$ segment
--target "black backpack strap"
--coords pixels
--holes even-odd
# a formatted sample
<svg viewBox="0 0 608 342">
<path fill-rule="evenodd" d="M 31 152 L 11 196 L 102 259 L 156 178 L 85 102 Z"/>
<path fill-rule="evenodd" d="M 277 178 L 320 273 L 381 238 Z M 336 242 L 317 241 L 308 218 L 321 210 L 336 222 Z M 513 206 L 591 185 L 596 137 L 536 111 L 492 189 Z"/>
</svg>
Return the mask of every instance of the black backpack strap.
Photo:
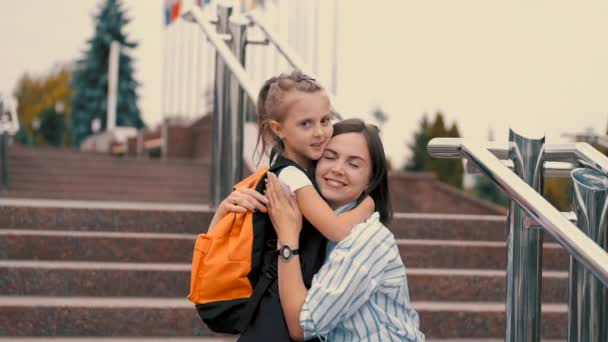
<svg viewBox="0 0 608 342">
<path fill-rule="evenodd" d="M 256 310 L 264 295 L 273 281 L 277 279 L 277 264 L 272 265 L 265 265 L 262 276 L 257 283 L 252 294 L 243 310 L 240 320 L 237 325 L 236 329 L 242 333 L 246 330 L 252 319 Z"/>
</svg>

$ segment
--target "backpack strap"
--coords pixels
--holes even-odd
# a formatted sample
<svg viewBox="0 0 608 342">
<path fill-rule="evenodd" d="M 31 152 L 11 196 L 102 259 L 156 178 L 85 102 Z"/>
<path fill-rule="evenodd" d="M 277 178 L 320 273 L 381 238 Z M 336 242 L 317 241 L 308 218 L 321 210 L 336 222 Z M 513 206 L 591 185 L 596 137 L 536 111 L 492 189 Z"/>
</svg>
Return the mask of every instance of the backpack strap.
<svg viewBox="0 0 608 342">
<path fill-rule="evenodd" d="M 258 306 L 267 290 L 274 280 L 276 280 L 278 275 L 277 268 L 275 264 L 265 265 L 262 272 L 262 276 L 257 283 L 251 296 L 242 312 L 240 320 L 237 325 L 236 329 L 242 333 L 244 332 L 250 323 Z"/>
</svg>

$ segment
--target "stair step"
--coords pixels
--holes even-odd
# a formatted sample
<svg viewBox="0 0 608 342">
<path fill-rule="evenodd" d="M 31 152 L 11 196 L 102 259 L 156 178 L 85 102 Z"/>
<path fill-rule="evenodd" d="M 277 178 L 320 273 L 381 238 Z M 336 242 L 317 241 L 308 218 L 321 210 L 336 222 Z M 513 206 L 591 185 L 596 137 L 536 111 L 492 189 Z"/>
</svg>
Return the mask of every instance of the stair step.
<svg viewBox="0 0 608 342">
<path fill-rule="evenodd" d="M 195 195 L 174 195 L 165 193 L 161 193 L 153 195 L 148 194 L 112 193 L 99 192 L 91 193 L 76 193 L 68 191 L 57 191 L 57 190 L 42 192 L 38 190 L 34 191 L 19 190 L 18 188 L 10 191 L 10 197 L 18 199 L 27 199 L 31 198 L 53 200 L 71 200 L 94 201 L 131 201 L 157 203 L 159 202 L 170 203 L 191 203 L 193 204 L 206 203 L 209 196 L 205 194 Z"/>
<path fill-rule="evenodd" d="M 467 241 L 445 240 L 419 240 L 397 239 L 399 250 L 406 267 L 452 268 L 473 269 L 493 269 L 504 270 L 507 266 L 507 254 L 506 243 L 491 241 Z M 543 247 L 543 270 L 567 270 L 569 266 L 569 253 L 557 243 L 545 243 Z"/>
<path fill-rule="evenodd" d="M 152 336 L 156 337 L 173 336 L 211 336 L 218 335 L 208 330 L 197 315 L 194 305 L 185 299 L 175 298 L 135 298 L 131 297 L 121 298 L 91 297 L 19 297 L 1 296 L 0 301 L 0 316 L 4 317 L 0 322 L 0 334 L 6 336 L 117 336 L 121 337 L 132 336 Z"/>
<path fill-rule="evenodd" d="M 5 297 L 0 297 L 0 316 L 5 317 L 0 323 L 0 334 L 7 336 L 137 336 L 141 337 L 150 336 L 156 337 L 171 336 L 211 336 L 212 334 L 199 319 L 192 304 L 185 299 L 81 297 Z M 478 339 L 496 339 L 504 336 L 505 312 L 503 303 L 481 303 L 475 302 L 465 303 L 443 302 L 412 302 L 413 307 L 419 312 L 421 320 L 421 329 L 429 339 L 451 339 L 455 338 Z M 566 305 L 556 304 L 544 304 L 542 308 L 542 334 L 544 338 L 555 339 L 562 339 L 566 338 L 567 320 Z"/>
<path fill-rule="evenodd" d="M 471 215 L 449 214 L 407 213 L 395 213 L 393 220 L 389 228 L 395 235 L 401 238 L 414 239 L 466 240 L 497 241 L 505 241 L 507 237 L 507 230 L 506 217 L 503 215 Z"/>
<path fill-rule="evenodd" d="M 96 231 L 162 232 L 169 233 L 187 233 L 196 234 L 206 230 L 211 220 L 213 213 L 207 205 L 175 203 L 152 203 L 109 201 L 50 200 L 25 198 L 26 199 L 0 199 L 0 228 L 14 228 L 36 230 L 63 230 Z"/>
<path fill-rule="evenodd" d="M 505 303 L 488 303 L 470 302 L 466 303 L 454 302 L 413 302 L 413 307 L 418 311 L 421 321 L 420 328 L 428 338 L 439 338 L 443 339 L 464 338 L 468 341 L 477 338 L 504 338 L 505 332 Z M 542 313 L 541 334 L 543 338 L 565 340 L 567 333 L 567 306 L 563 304 L 544 304 L 542 306 Z"/>
<path fill-rule="evenodd" d="M 87 261 L 133 262 L 190 262 L 196 234 L 138 233 L 103 232 L 12 229 L 0 229 L 0 239 L 6 247 L 0 254 L 0 259 Z M 506 244 L 502 242 L 479 241 L 427 240 L 397 239 L 397 243 L 402 257 L 407 267 L 422 268 L 496 269 L 501 270 L 506 269 Z M 543 251 L 543 268 L 547 270 L 567 270 L 569 266 L 569 253 L 557 244 L 545 243 Z"/>
<path fill-rule="evenodd" d="M 125 263 L 10 260 L 0 262 L 0 293 L 9 295 L 88 296 L 185 297 L 189 291 L 191 264 L 183 263 Z M 485 302 L 492 301 L 504 301 L 505 295 L 506 277 L 504 271 L 484 270 L 436 269 L 408 268 L 408 282 L 412 299 L 420 301 L 432 300 Z M 567 272 L 544 271 L 543 276 L 543 301 L 565 303 L 567 299 L 568 279 Z"/>
<path fill-rule="evenodd" d="M 506 297 L 506 271 L 490 270 L 450 269 L 416 268 L 407 268 L 407 280 L 412 300 L 421 301 L 438 301 L 461 302 L 471 301 L 476 302 L 504 302 Z M 567 303 L 568 293 L 568 272 L 543 271 L 542 294 L 542 302 L 547 303 Z"/>
<path fill-rule="evenodd" d="M 212 337 L 198 337 L 194 338 L 182 337 L 147 337 L 143 338 L 131 337 L 126 338 L 116 337 L 99 337 L 95 338 L 87 337 L 69 337 L 59 338 L 37 337 L 18 337 L 4 338 L 0 337 L 0 342 L 42 342 L 40 341 L 49 342 L 131 342 L 135 341 L 136 342 L 140 341 L 145 342 L 235 342 L 239 336 L 232 336 Z M 490 341 L 478 341 L 481 342 L 492 342 Z"/>
</svg>

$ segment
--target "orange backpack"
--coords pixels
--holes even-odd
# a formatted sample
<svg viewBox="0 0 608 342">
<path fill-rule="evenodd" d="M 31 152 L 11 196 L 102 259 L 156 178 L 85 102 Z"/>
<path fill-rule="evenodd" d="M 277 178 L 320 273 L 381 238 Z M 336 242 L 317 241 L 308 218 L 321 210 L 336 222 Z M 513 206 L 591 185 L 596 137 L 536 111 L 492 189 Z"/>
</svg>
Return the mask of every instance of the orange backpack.
<svg viewBox="0 0 608 342">
<path fill-rule="evenodd" d="M 249 211 L 245 213 L 230 213 L 225 216 L 205 234 L 200 234 L 196 240 L 193 254 L 189 300 L 195 303 L 199 315 L 212 331 L 227 333 L 240 333 L 238 327 L 241 323 L 243 314 L 253 293 L 255 285 L 250 282 L 249 275 L 252 270 L 252 253 L 254 238 L 253 212 Z M 260 185 L 260 181 L 265 178 L 268 168 L 262 168 L 234 186 L 234 190 L 246 186 L 255 189 Z"/>
</svg>

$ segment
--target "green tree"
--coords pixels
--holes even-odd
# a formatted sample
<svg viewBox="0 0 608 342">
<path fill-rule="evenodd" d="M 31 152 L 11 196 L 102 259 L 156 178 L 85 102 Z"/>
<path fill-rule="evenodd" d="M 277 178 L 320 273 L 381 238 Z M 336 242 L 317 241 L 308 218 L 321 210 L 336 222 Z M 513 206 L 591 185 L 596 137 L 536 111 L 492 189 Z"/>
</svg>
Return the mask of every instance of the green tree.
<svg viewBox="0 0 608 342">
<path fill-rule="evenodd" d="M 46 111 L 58 109 L 60 111 L 52 118 L 62 121 L 61 130 L 55 133 L 60 135 L 64 145 L 70 145 L 70 139 L 69 126 L 65 123 L 69 122 L 69 117 L 71 110 L 71 101 L 74 92 L 70 85 L 70 81 L 72 73 L 69 66 L 58 66 L 46 76 L 35 78 L 27 74 L 21 76 L 13 93 L 17 101 L 17 111 L 20 123 L 20 130 L 17 134 L 17 138 L 20 142 L 28 144 L 34 143 L 46 145 L 48 142 L 43 139 L 39 139 L 38 132 L 39 126 L 35 127 L 35 123 L 41 124 L 41 114 Z"/>
<path fill-rule="evenodd" d="M 503 206 L 507 206 L 509 199 L 507 195 L 493 182 L 485 175 L 478 175 L 475 179 L 475 184 L 472 190 L 472 192 L 481 198 L 498 204 Z"/>
<path fill-rule="evenodd" d="M 108 58 L 112 41 L 117 41 L 122 47 L 135 48 L 138 44 L 129 40 L 123 30 L 130 20 L 126 15 L 120 0 L 105 0 L 94 19 L 95 25 L 95 34 L 88 42 L 88 48 L 83 57 L 78 63 L 72 83 L 76 91 L 73 98 L 73 107 L 71 124 L 74 139 L 77 146 L 85 138 L 93 133 L 91 123 L 96 118 L 100 119 L 103 127 L 107 127 L 106 119 L 107 105 L 108 70 Z M 137 104 L 137 89 L 139 85 L 133 77 L 134 70 L 131 58 L 122 48 L 119 57 L 118 85 L 117 90 L 116 125 L 140 128 L 144 126 Z"/>
<path fill-rule="evenodd" d="M 414 136 L 414 142 L 408 146 L 412 152 L 412 157 L 405 166 L 405 170 L 409 171 L 420 172 L 425 171 L 425 165 L 429 157 L 426 149 L 428 144 L 430 140 L 429 133 L 429 126 L 428 117 L 426 112 L 420 122 L 420 125 Z"/>
<path fill-rule="evenodd" d="M 39 139 L 42 139 L 44 144 L 52 146 L 59 147 L 63 145 L 65 127 L 65 122 L 63 113 L 59 112 L 54 108 L 49 108 L 40 113 L 38 134 L 39 132 Z"/>
<path fill-rule="evenodd" d="M 429 123 L 426 113 L 422 118 L 419 129 L 416 131 L 413 144 L 408 145 L 412 152 L 412 157 L 404 168 L 409 171 L 417 171 L 432 172 L 436 174 L 440 181 L 462 189 L 463 174 L 464 170 L 461 159 L 444 159 L 432 158 L 427 151 L 427 146 L 430 140 L 436 137 L 460 137 L 459 131 L 455 122 L 450 128 L 446 127 L 444 117 L 441 112 L 437 112 L 433 122 Z"/>
</svg>

